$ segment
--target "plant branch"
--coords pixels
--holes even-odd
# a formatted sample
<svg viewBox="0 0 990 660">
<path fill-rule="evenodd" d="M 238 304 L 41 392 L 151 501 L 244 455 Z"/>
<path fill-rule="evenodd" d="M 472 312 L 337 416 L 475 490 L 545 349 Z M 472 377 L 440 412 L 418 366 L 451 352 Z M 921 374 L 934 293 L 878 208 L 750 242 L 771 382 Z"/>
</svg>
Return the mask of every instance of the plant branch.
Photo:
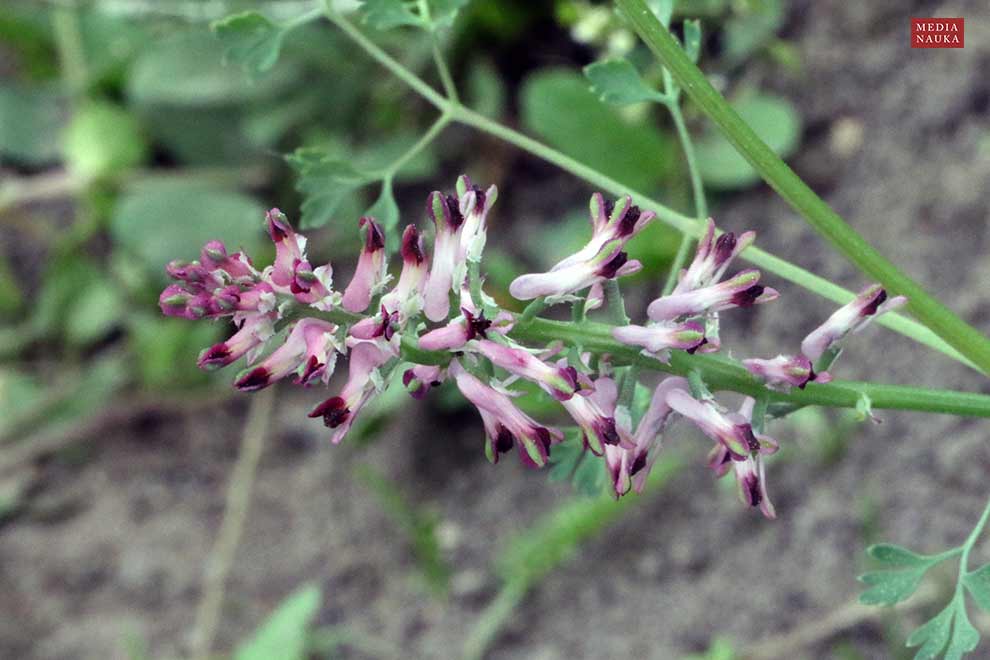
<svg viewBox="0 0 990 660">
<path fill-rule="evenodd" d="M 698 166 L 692 139 L 683 118 L 678 96 L 670 101 L 667 105 L 672 118 L 687 165 L 692 191 L 696 216 L 700 222 L 708 217 L 707 201 Z M 662 295 L 667 295 L 673 290 L 677 283 L 678 274 L 687 262 L 695 237 L 689 232 L 684 232 L 682 237 L 662 291 Z M 667 93 L 672 91 L 668 88 Z"/>
<path fill-rule="evenodd" d="M 223 603 L 226 581 L 244 530 L 254 480 L 270 425 L 271 414 L 274 407 L 275 391 L 273 387 L 256 394 L 252 399 L 239 454 L 232 472 L 228 488 L 224 516 L 216 541 L 206 565 L 202 597 L 196 615 L 191 644 L 190 657 L 196 660 L 208 660 L 211 656 L 211 651 Z"/>
<path fill-rule="evenodd" d="M 421 79 L 373 43 L 348 21 L 331 10 L 328 3 L 326 13 L 330 21 L 339 27 L 374 59 L 436 107 L 450 114 L 453 120 L 494 136 L 563 169 L 597 187 L 613 194 L 629 194 L 635 202 L 656 212 L 659 219 L 684 233 L 696 235 L 700 232 L 700 223 L 695 219 L 680 213 L 641 193 L 632 190 L 619 182 L 584 164 L 521 133 L 489 119 L 459 104 L 452 104 Z M 841 305 L 848 303 L 855 297 L 853 293 L 798 266 L 750 245 L 741 255 L 742 258 L 767 271 Z M 897 313 L 888 313 L 878 319 L 878 323 L 967 365 L 979 369 L 968 359 L 924 325 Z"/>
<path fill-rule="evenodd" d="M 417 142 L 413 145 L 387 168 L 383 173 L 384 178 L 391 179 L 397 173 L 411 160 L 432 143 L 450 122 L 450 117 L 445 111 L 429 128 L 420 138 Z"/>
<path fill-rule="evenodd" d="M 719 128 L 726 137 L 776 192 L 806 219 L 812 227 L 866 274 L 883 285 L 893 295 L 905 295 L 908 299 L 908 310 L 921 322 L 974 363 L 986 374 L 990 374 L 990 339 L 964 321 L 883 256 L 852 228 L 796 175 L 756 134 L 708 81 L 701 70 L 689 59 L 678 42 L 661 23 L 643 0 L 616 0 L 617 7 L 678 83 Z"/>
</svg>

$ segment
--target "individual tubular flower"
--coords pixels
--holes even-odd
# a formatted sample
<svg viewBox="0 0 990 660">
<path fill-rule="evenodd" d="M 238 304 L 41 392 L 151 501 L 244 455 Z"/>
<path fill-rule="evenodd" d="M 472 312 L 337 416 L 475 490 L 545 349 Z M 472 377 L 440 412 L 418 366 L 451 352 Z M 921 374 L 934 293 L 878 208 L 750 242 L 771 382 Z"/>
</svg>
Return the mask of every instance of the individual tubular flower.
<svg viewBox="0 0 990 660">
<path fill-rule="evenodd" d="M 427 332 L 419 338 L 419 346 L 426 350 L 456 350 L 464 346 L 467 342 L 477 338 L 487 338 L 489 332 L 503 334 L 510 330 L 514 321 L 510 313 L 500 312 L 492 319 L 488 319 L 483 312 L 476 309 L 472 300 L 470 291 L 465 283 L 461 290 L 461 315 L 453 319 L 446 325 Z"/>
<path fill-rule="evenodd" d="M 601 378 L 595 381 L 595 389 L 588 395 L 575 396 L 560 402 L 581 429 L 584 446 L 599 456 L 603 454 L 607 445 L 616 445 L 620 443 L 621 436 L 613 413 L 603 409 L 602 403 L 607 403 L 607 399 L 604 395 L 594 396 Z M 612 379 L 605 379 L 604 385 L 607 389 Z"/>
<path fill-rule="evenodd" d="M 728 280 L 699 289 L 662 297 L 652 301 L 647 310 L 648 316 L 655 322 L 673 320 L 681 317 L 708 314 L 737 307 L 746 307 L 771 301 L 779 296 L 777 290 L 759 285 L 760 271 L 750 269 L 739 273 Z"/>
<path fill-rule="evenodd" d="M 449 295 L 455 284 L 460 287 L 460 282 L 455 279 L 455 272 L 461 270 L 461 250 L 460 246 L 461 230 L 464 221 L 458 200 L 452 196 L 446 196 L 438 190 L 430 194 L 427 204 L 427 212 L 435 226 L 434 248 L 431 269 L 424 293 L 424 310 L 427 318 L 433 321 L 440 321 L 448 317 L 449 309 Z"/>
<path fill-rule="evenodd" d="M 734 460 L 724 445 L 719 443 L 709 452 L 708 463 L 718 477 L 726 476 L 731 466 L 735 476 L 740 499 L 743 503 L 753 507 L 759 506 L 764 516 L 771 519 L 776 517 L 775 509 L 767 494 L 765 471 L 765 455 L 773 453 L 779 448 L 775 440 L 761 434 L 756 434 L 760 447 L 742 460 Z M 739 416 L 751 422 L 755 402 L 751 397 L 747 397 L 740 407 Z"/>
<path fill-rule="evenodd" d="M 811 360 L 816 360 L 828 350 L 840 349 L 842 340 L 849 334 L 860 331 L 878 316 L 906 304 L 907 298 L 900 296 L 888 298 L 886 291 L 878 284 L 872 284 L 861 291 L 855 299 L 832 314 L 823 324 L 806 336 L 801 345 L 802 353 Z"/>
<path fill-rule="evenodd" d="M 404 371 L 402 380 L 403 385 L 412 397 L 416 399 L 421 399 L 425 397 L 430 388 L 437 387 L 441 385 L 445 377 L 444 371 L 441 367 L 432 365 L 417 365 Z"/>
<path fill-rule="evenodd" d="M 573 366 L 565 365 L 553 367 L 523 348 L 513 347 L 482 338 L 475 346 L 475 350 L 496 365 L 515 375 L 535 383 L 557 400 L 564 401 L 571 398 L 582 386 L 577 370 Z"/>
<path fill-rule="evenodd" d="M 367 309 L 376 290 L 385 280 L 386 275 L 385 246 L 385 238 L 383 229 L 372 217 L 364 216 L 358 222 L 363 234 L 364 242 L 355 272 L 342 297 L 341 304 L 346 310 L 355 313 L 363 312 Z"/>
<path fill-rule="evenodd" d="M 253 391 L 261 389 L 293 373 L 297 373 L 296 383 L 306 385 L 318 380 L 328 383 L 334 368 L 338 346 L 336 336 L 337 326 L 328 322 L 312 318 L 304 318 L 294 324 L 285 341 L 260 364 L 252 368 L 245 369 L 235 381 L 235 387 L 244 391 Z"/>
<path fill-rule="evenodd" d="M 772 359 L 746 359 L 742 361 L 747 370 L 762 380 L 771 388 L 786 391 L 793 387 L 803 388 L 810 382 L 828 383 L 832 378 L 828 372 L 815 373 L 810 360 L 803 355 L 793 356 L 780 355 Z"/>
<path fill-rule="evenodd" d="M 335 430 L 330 439 L 333 444 L 339 444 L 352 426 L 355 418 L 376 392 L 377 371 L 391 359 L 392 355 L 374 342 L 358 341 L 351 346 L 349 354 L 349 376 L 347 382 L 338 396 L 330 397 L 318 405 L 309 413 L 309 417 L 314 418 L 323 417 L 324 425 Z"/>
<path fill-rule="evenodd" d="M 661 323 L 652 323 L 647 326 L 631 325 L 613 328 L 612 335 L 617 341 L 629 345 L 642 347 L 648 352 L 655 355 L 661 354 L 669 349 L 678 349 L 693 352 L 705 342 L 705 329 L 703 325 L 695 321 L 688 321 L 683 323 L 665 322 Z"/>
<path fill-rule="evenodd" d="M 262 347 L 274 334 L 274 328 L 275 314 L 271 312 L 250 314 L 244 316 L 237 332 L 225 341 L 214 345 L 201 352 L 198 359 L 198 366 L 205 370 L 214 370 L 229 365 L 244 356 Z"/>
<path fill-rule="evenodd" d="M 743 460 L 752 452 L 760 450 L 761 444 L 753 433 L 751 425 L 738 414 L 723 414 L 711 400 L 698 401 L 687 392 L 677 388 L 668 394 L 666 400 L 669 406 L 694 424 L 709 437 L 724 446 L 734 460 Z"/>
<path fill-rule="evenodd" d="M 260 275 L 247 256 L 240 252 L 228 254 L 224 243 L 218 240 L 210 240 L 202 247 L 200 261 L 204 268 L 210 271 L 223 271 L 236 283 L 249 283 L 257 280 Z"/>
<path fill-rule="evenodd" d="M 268 273 L 268 278 L 275 286 L 285 290 L 290 290 L 295 279 L 296 264 L 305 259 L 306 238 L 295 233 L 288 221 L 287 217 L 276 207 L 266 213 L 266 222 L 268 233 L 276 248 L 276 258 Z"/>
<path fill-rule="evenodd" d="M 521 301 L 542 297 L 559 297 L 574 293 L 604 281 L 637 272 L 643 266 L 635 260 L 630 261 L 623 249 L 626 243 L 654 219 L 655 213 L 643 212 L 637 207 L 632 205 L 628 196 L 613 205 L 606 204 L 600 194 L 596 194 L 591 201 L 592 238 L 583 248 L 559 262 L 545 273 L 526 274 L 516 278 L 510 285 L 510 294 Z"/>
<path fill-rule="evenodd" d="M 423 290 L 425 286 L 428 272 L 428 265 L 423 246 L 422 238 L 414 225 L 408 225 L 403 233 L 401 251 L 403 266 L 396 286 L 381 299 L 382 309 L 397 314 L 400 325 L 410 318 L 419 314 L 423 307 Z"/>
<path fill-rule="evenodd" d="M 458 178 L 456 186 L 459 210 L 464 220 L 460 235 L 459 263 L 466 261 L 479 262 L 486 243 L 487 227 L 487 215 L 497 199 L 497 188 L 492 184 L 486 191 L 473 185 L 468 175 L 463 175 Z M 455 272 L 455 282 L 463 278 L 464 274 Z"/>
<path fill-rule="evenodd" d="M 756 232 L 746 231 L 737 238 L 731 231 L 716 237 L 714 219 L 708 218 L 706 235 L 699 243 L 694 259 L 687 269 L 681 271 L 677 285 L 671 293 L 678 294 L 706 287 L 719 281 L 734 258 L 755 240 Z"/>
<path fill-rule="evenodd" d="M 449 372 L 461 392 L 478 410 L 482 417 L 487 437 L 486 454 L 491 462 L 496 463 L 500 454 L 508 451 L 517 444 L 522 463 L 542 468 L 548 460 L 551 445 L 562 440 L 563 436 L 558 430 L 542 426 L 516 407 L 507 395 L 494 389 L 466 371 L 455 359 L 449 367 Z"/>
</svg>

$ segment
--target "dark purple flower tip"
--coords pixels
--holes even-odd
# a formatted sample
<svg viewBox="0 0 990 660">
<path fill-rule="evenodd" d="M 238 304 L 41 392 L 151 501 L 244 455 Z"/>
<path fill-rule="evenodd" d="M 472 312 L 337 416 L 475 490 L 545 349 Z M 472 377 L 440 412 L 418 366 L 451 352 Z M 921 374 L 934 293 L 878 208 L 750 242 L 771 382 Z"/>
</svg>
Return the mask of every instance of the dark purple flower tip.
<svg viewBox="0 0 990 660">
<path fill-rule="evenodd" d="M 620 441 L 620 437 L 617 430 L 615 419 L 611 417 L 605 417 L 595 424 L 595 430 L 604 444 L 613 445 L 618 445 Z"/>
<path fill-rule="evenodd" d="M 322 417 L 326 427 L 331 428 L 335 428 L 346 422 L 350 414 L 350 411 L 344 399 L 338 396 L 334 396 L 329 398 L 321 403 L 307 415 L 311 418 Z"/>
<path fill-rule="evenodd" d="M 211 371 L 227 365 L 231 362 L 231 351 L 226 343 L 218 343 L 202 351 L 198 358 L 198 366 L 202 369 Z"/>
<path fill-rule="evenodd" d="M 620 236 L 626 236 L 634 232 L 635 226 L 641 215 L 641 210 L 638 206 L 634 205 L 629 207 L 618 224 L 618 232 Z"/>
<path fill-rule="evenodd" d="M 288 222 L 287 216 L 276 207 L 267 212 L 266 217 L 269 235 L 274 243 L 278 243 L 285 239 L 293 232 Z"/>
<path fill-rule="evenodd" d="M 615 278 L 617 272 L 628 260 L 628 255 L 624 252 L 620 251 L 607 262 L 599 268 L 597 275 L 609 279 Z"/>
<path fill-rule="evenodd" d="M 736 236 L 731 232 L 727 232 L 718 237 L 715 242 L 714 251 L 714 262 L 716 267 L 720 266 L 730 258 L 736 246 L 737 242 Z"/>
<path fill-rule="evenodd" d="M 462 307 L 462 312 L 465 317 L 467 333 L 467 340 L 471 340 L 478 337 L 487 338 L 487 331 L 493 323 L 486 318 L 483 311 L 476 316 L 470 311 Z"/>
<path fill-rule="evenodd" d="M 535 427 L 535 434 L 540 452 L 543 456 L 549 457 L 552 439 L 549 429 L 545 427 Z"/>
<path fill-rule="evenodd" d="M 296 384 L 307 384 L 326 366 L 315 355 L 311 355 L 306 362 L 302 373 L 296 380 Z"/>
<path fill-rule="evenodd" d="M 568 365 L 558 369 L 558 373 L 570 386 L 572 390 L 576 392 L 583 387 L 579 374 L 573 366 Z"/>
<path fill-rule="evenodd" d="M 444 198 L 444 202 L 447 208 L 449 215 L 451 228 L 455 230 L 460 227 L 464 220 L 459 207 L 459 202 L 456 196 L 452 195 L 446 195 Z"/>
<path fill-rule="evenodd" d="M 747 423 L 736 425 L 736 426 L 745 442 L 747 447 L 752 454 L 758 453 L 761 447 L 759 440 L 756 438 L 751 425 Z"/>
<path fill-rule="evenodd" d="M 418 265 L 423 263 L 425 256 L 422 239 L 416 225 L 409 224 L 404 231 L 402 239 L 401 254 L 405 263 L 410 263 Z"/>
<path fill-rule="evenodd" d="M 267 368 L 259 366 L 244 372 L 237 379 L 234 384 L 237 388 L 243 391 L 254 391 L 264 388 L 270 384 L 271 373 Z"/>
<path fill-rule="evenodd" d="M 497 460 L 497 454 L 502 454 L 511 450 L 515 443 L 515 438 L 511 432 L 503 425 L 499 424 L 497 430 L 496 438 L 493 439 L 496 452 L 496 462 Z"/>
<path fill-rule="evenodd" d="M 887 298 L 887 292 L 881 287 L 876 293 L 871 301 L 862 309 L 861 316 L 871 316 L 877 313 L 879 307 Z"/>
<path fill-rule="evenodd" d="M 477 186 L 472 185 L 471 188 L 475 194 L 475 207 L 474 211 L 479 214 L 484 208 L 486 200 L 486 195 L 485 191 L 481 188 Z"/>
<path fill-rule="evenodd" d="M 739 307 L 746 307 L 754 305 L 756 300 L 763 294 L 765 287 L 759 284 L 755 284 L 750 287 L 733 295 L 731 302 Z"/>
<path fill-rule="evenodd" d="M 702 336 L 698 342 L 698 343 L 693 346 L 689 347 L 685 349 L 688 354 L 693 354 L 703 347 L 705 345 L 709 343 L 706 337 Z"/>
<path fill-rule="evenodd" d="M 359 227 L 366 231 L 364 248 L 366 252 L 375 252 L 385 248 L 385 240 L 384 231 L 380 224 L 372 217 L 368 216 L 364 216 L 359 219 Z"/>
<path fill-rule="evenodd" d="M 762 501 L 762 495 L 759 478 L 756 474 L 746 474 L 740 485 L 744 495 L 749 505 L 754 507 L 759 506 Z"/>
<path fill-rule="evenodd" d="M 604 214 L 606 219 L 610 218 L 614 210 L 615 206 L 615 202 L 612 200 L 605 200 L 604 205 Z"/>
<path fill-rule="evenodd" d="M 630 467 L 629 472 L 629 476 L 632 477 L 646 467 L 647 461 L 647 451 L 642 451 L 637 454 Z"/>
</svg>

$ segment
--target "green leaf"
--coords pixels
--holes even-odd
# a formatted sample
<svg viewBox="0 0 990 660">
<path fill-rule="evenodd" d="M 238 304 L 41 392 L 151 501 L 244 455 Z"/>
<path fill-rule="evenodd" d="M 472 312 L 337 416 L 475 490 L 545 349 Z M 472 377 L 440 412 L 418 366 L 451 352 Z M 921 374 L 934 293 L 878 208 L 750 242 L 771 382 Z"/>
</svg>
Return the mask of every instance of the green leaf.
<svg viewBox="0 0 990 660">
<path fill-rule="evenodd" d="M 663 26 L 669 28 L 674 8 L 675 0 L 647 0 L 647 5 L 656 16 Z"/>
<path fill-rule="evenodd" d="M 601 102 L 588 88 L 584 77 L 571 71 L 550 69 L 538 72 L 527 78 L 521 93 L 522 122 L 527 128 L 542 137 L 552 146 L 630 187 L 645 192 L 657 189 L 661 182 L 670 172 L 673 148 L 669 138 L 648 122 L 630 123 L 611 107 Z"/>
<path fill-rule="evenodd" d="M 772 150 L 784 158 L 792 154 L 798 145 L 801 132 L 801 119 L 790 102 L 783 98 L 766 94 L 750 94 L 735 100 L 732 105 L 742 118 Z M 711 187 L 721 189 L 737 189 L 747 187 L 759 181 L 761 177 L 736 150 L 734 146 L 718 132 L 709 132 L 696 140 L 695 145 L 699 168 L 703 181 Z"/>
<path fill-rule="evenodd" d="M 378 30 L 386 30 L 402 26 L 408 26 L 425 27 L 424 21 L 416 14 L 409 10 L 403 0 L 364 0 L 362 5 L 363 19 L 364 23 Z"/>
<path fill-rule="evenodd" d="M 953 602 L 932 619 L 914 631 L 909 637 L 906 643 L 908 647 L 922 646 L 915 655 L 915 660 L 932 660 L 938 656 L 946 646 L 951 634 L 953 616 L 956 604 Z"/>
<path fill-rule="evenodd" d="M 322 594 L 318 586 L 310 584 L 300 588 L 283 601 L 269 619 L 258 628 L 251 639 L 241 644 L 234 653 L 235 660 L 268 660 L 273 657 L 283 660 L 303 660 L 306 656 L 308 628 L 321 606 Z"/>
<path fill-rule="evenodd" d="M 701 39 L 702 35 L 700 21 L 696 19 L 691 20 L 685 20 L 683 24 L 684 42 L 684 49 L 689 58 L 693 63 L 697 63 L 700 55 Z"/>
<path fill-rule="evenodd" d="M 359 188 L 375 180 L 375 176 L 357 169 L 348 162 L 329 157 L 322 150 L 303 148 L 286 157 L 288 161 L 298 173 L 296 188 L 304 197 L 301 210 L 300 228 L 305 229 L 321 227 L 332 220 L 336 210 L 347 197 Z"/>
<path fill-rule="evenodd" d="M 243 76 L 231 75 L 230 69 L 223 65 L 224 45 L 204 31 L 192 30 L 178 33 L 154 43 L 143 51 L 130 68 L 127 84 L 127 96 L 135 102 L 150 107 L 158 105 L 202 106 L 215 105 L 227 106 L 253 100 L 270 97 L 282 91 L 300 73 L 297 68 L 281 67 L 279 76 L 266 76 L 254 82 Z"/>
<path fill-rule="evenodd" d="M 371 216 L 378 220 L 385 230 L 386 240 L 390 243 L 398 244 L 398 234 L 397 229 L 399 221 L 399 209 L 394 198 L 391 181 L 384 180 L 378 197 L 374 204 L 365 211 L 364 215 Z"/>
<path fill-rule="evenodd" d="M 456 17 L 458 11 L 468 4 L 469 0 L 428 0 L 432 19 L 434 23 L 438 24 L 449 25 Z"/>
<path fill-rule="evenodd" d="M 60 108 L 60 99 L 53 89 L 38 87 L 16 87 L 0 84 L 0 163 L 11 160 L 31 165 L 39 165 L 55 161 L 59 155 L 59 143 L 51 137 L 60 133 L 63 125 L 63 114 Z"/>
<path fill-rule="evenodd" d="M 871 587 L 860 595 L 859 601 L 866 605 L 893 605 L 910 597 L 916 590 L 930 565 L 926 564 L 917 568 L 893 571 L 882 571 L 867 573 L 857 579 Z"/>
<path fill-rule="evenodd" d="M 121 107 L 107 102 L 90 102 L 80 108 L 71 121 L 64 135 L 63 148 L 66 161 L 71 170 L 84 179 L 91 179 L 125 171 L 142 163 L 147 155 L 147 144 L 137 119 Z"/>
<path fill-rule="evenodd" d="M 567 433 L 564 441 L 552 447 L 549 458 L 551 466 L 547 475 L 551 482 L 559 482 L 570 481 L 574 490 L 581 495 L 590 496 L 601 496 L 605 488 L 607 474 L 601 459 L 593 454 L 584 447 L 580 431 L 572 430 Z"/>
<path fill-rule="evenodd" d="M 251 77 L 256 78 L 273 67 L 278 59 L 283 39 L 287 29 L 274 23 L 255 10 L 229 16 L 214 22 L 211 28 L 224 47 L 223 63 L 233 63 L 240 66 Z"/>
<path fill-rule="evenodd" d="M 985 611 L 990 612 L 990 563 L 989 563 L 973 571 L 969 572 L 962 578 L 964 586 L 967 588 L 979 607 Z"/>
<path fill-rule="evenodd" d="M 474 62 L 467 77 L 465 93 L 469 106 L 479 113 L 488 117 L 498 119 L 504 116 L 506 112 L 508 94 L 505 83 L 492 63 L 484 58 Z"/>
<path fill-rule="evenodd" d="M 602 101 L 616 105 L 624 105 L 648 101 L 663 102 L 666 97 L 645 83 L 631 62 L 623 58 L 611 58 L 591 64 L 584 68 L 584 72 L 591 84 L 591 89 Z"/>
<path fill-rule="evenodd" d="M 118 287 L 105 278 L 101 277 L 83 290 L 63 312 L 65 316 L 66 332 L 66 339 L 71 345 L 84 346 L 104 337 L 124 316 L 125 304 Z"/>
<path fill-rule="evenodd" d="M 879 562 L 887 565 L 887 567 L 915 567 L 923 565 L 929 566 L 935 562 L 928 556 L 919 554 L 897 545 L 884 543 L 870 546 L 867 550 L 867 555 Z"/>
<path fill-rule="evenodd" d="M 141 258 L 150 272 L 164 279 L 164 267 L 171 259 L 195 259 L 203 244 L 212 239 L 223 240 L 230 250 L 245 249 L 250 255 L 263 245 L 263 209 L 256 201 L 242 194 L 192 183 L 162 179 L 152 179 L 133 186 L 118 204 L 111 221 L 110 234 L 116 242 Z"/>
<path fill-rule="evenodd" d="M 739 3 L 743 10 L 740 14 L 727 20 L 724 28 L 725 36 L 724 58 L 732 65 L 741 63 L 758 50 L 769 43 L 783 24 L 785 13 L 782 0 L 750 0 L 745 3 Z"/>
<path fill-rule="evenodd" d="M 954 599 L 955 611 L 952 635 L 945 653 L 944 660 L 961 660 L 963 656 L 975 649 L 979 643 L 980 639 L 979 631 L 970 622 L 967 615 L 964 597 L 958 596 Z"/>
<path fill-rule="evenodd" d="M 184 319 L 164 318 L 161 314 L 143 313 L 132 313 L 128 318 L 128 335 L 129 345 L 136 362 L 136 371 L 141 383 L 148 388 L 172 388 L 176 389 L 203 384 L 211 379 L 211 375 L 201 370 L 192 368 L 200 351 L 220 340 L 220 332 L 227 329 L 222 324 L 190 323 Z M 177 368 L 179 364 L 189 368 Z"/>
</svg>

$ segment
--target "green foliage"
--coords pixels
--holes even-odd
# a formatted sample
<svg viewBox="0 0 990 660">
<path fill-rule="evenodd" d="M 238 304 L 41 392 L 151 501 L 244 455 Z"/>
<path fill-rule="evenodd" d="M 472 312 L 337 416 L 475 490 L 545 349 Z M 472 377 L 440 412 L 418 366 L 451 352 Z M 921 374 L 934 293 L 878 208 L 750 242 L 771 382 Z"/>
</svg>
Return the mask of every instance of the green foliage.
<svg viewBox="0 0 990 660">
<path fill-rule="evenodd" d="M 300 229 L 318 228 L 333 220 L 335 212 L 345 199 L 359 188 L 375 180 L 374 175 L 356 169 L 351 163 L 328 156 L 323 150 L 309 148 L 301 148 L 286 158 L 298 174 L 296 188 L 304 197 L 301 209 Z"/>
<path fill-rule="evenodd" d="M 629 123 L 590 91 L 583 76 L 567 70 L 551 70 L 536 72 L 526 80 L 521 93 L 522 122 L 527 128 L 544 138 L 551 146 L 634 189 L 645 191 L 655 190 L 669 173 L 673 147 L 669 137 L 647 122 Z"/>
<path fill-rule="evenodd" d="M 399 209 L 394 197 L 391 180 L 387 179 L 382 182 L 380 193 L 374 204 L 368 208 L 364 214 L 376 218 L 382 225 L 385 230 L 387 242 L 398 245 L 398 234 L 397 229 L 399 221 Z"/>
<path fill-rule="evenodd" d="M 711 644 L 705 653 L 685 656 L 680 660 L 736 660 L 737 656 L 734 646 L 728 639 L 721 637 L 717 637 Z"/>
<path fill-rule="evenodd" d="M 86 180 L 123 172 L 140 164 L 145 160 L 148 148 L 140 124 L 134 116 L 115 104 L 96 101 L 82 106 L 74 115 L 66 130 L 63 141 L 63 149 L 66 163 L 74 173 Z"/>
<path fill-rule="evenodd" d="M 591 64 L 584 68 L 585 75 L 591 84 L 591 89 L 602 101 L 616 105 L 624 105 L 649 101 L 664 102 L 666 97 L 644 81 L 632 63 L 623 58 L 611 58 Z"/>
<path fill-rule="evenodd" d="M 387 30 L 402 26 L 426 27 L 425 21 L 417 14 L 410 10 L 404 0 L 365 0 L 362 4 L 363 22 L 373 28 L 380 30 Z"/>
<path fill-rule="evenodd" d="M 880 544 L 868 547 L 867 554 L 881 564 L 886 570 L 866 573 L 858 579 L 870 587 L 860 595 L 860 602 L 867 605 L 893 605 L 910 597 L 916 590 L 926 572 L 942 559 L 937 556 L 920 555 L 900 546 L 889 544 Z"/>
<path fill-rule="evenodd" d="M 384 510 L 402 529 L 409 539 L 417 565 L 427 585 L 436 596 L 443 596 L 448 592 L 451 569 L 441 550 L 437 532 L 439 517 L 434 513 L 421 510 L 410 503 L 395 483 L 369 467 L 363 466 L 358 469 L 357 475 L 369 488 Z"/>
<path fill-rule="evenodd" d="M 321 589 L 314 584 L 307 584 L 300 588 L 284 600 L 272 614 L 255 632 L 251 638 L 240 645 L 234 655 L 235 660 L 269 660 L 274 657 L 283 660 L 304 660 L 307 656 L 307 637 L 309 627 L 320 608 L 323 599 Z"/>
<path fill-rule="evenodd" d="M 508 94 L 505 83 L 491 62 L 487 60 L 481 60 L 473 65 L 467 78 L 465 93 L 468 105 L 477 112 L 487 117 L 495 119 L 505 116 Z"/>
<path fill-rule="evenodd" d="M 743 95 L 731 105 L 742 118 L 770 148 L 783 158 L 791 155 L 798 146 L 801 133 L 801 122 L 800 117 L 790 102 L 783 98 L 767 94 L 754 94 Z M 728 140 L 719 133 L 711 132 L 700 137 L 695 144 L 699 169 L 703 180 L 709 187 L 721 189 L 737 189 L 747 187 L 759 181 L 760 176 Z"/>
<path fill-rule="evenodd" d="M 932 619 L 912 633 L 906 642 L 909 647 L 921 646 L 915 656 L 915 660 L 933 660 L 944 653 L 945 660 L 959 660 L 967 653 L 975 649 L 979 642 L 980 637 L 979 633 L 969 620 L 965 608 L 965 598 L 958 592 L 948 606 Z"/>
<path fill-rule="evenodd" d="M 972 596 L 977 605 L 985 611 L 990 613 L 990 563 L 985 565 L 973 571 L 966 574 L 963 578 L 963 584 Z"/>
<path fill-rule="evenodd" d="M 59 108 L 59 98 L 55 91 L 46 87 L 16 87 L 8 85 L 0 85 L 0 164 L 9 159 L 31 165 L 38 165 L 55 160 L 59 154 L 59 144 L 51 137 L 61 132 L 64 120 Z"/>
<path fill-rule="evenodd" d="M 229 16 L 213 23 L 211 28 L 224 47 L 223 62 L 240 66 L 251 78 L 256 78 L 273 67 L 278 59 L 283 39 L 287 31 L 284 27 L 276 24 L 255 10 Z"/>
<path fill-rule="evenodd" d="M 171 260 L 178 258 L 189 260 L 198 257 L 199 250 L 205 242 L 214 239 L 223 240 L 231 250 L 243 248 L 253 255 L 262 244 L 263 210 L 257 202 L 242 194 L 200 184 L 162 179 L 151 179 L 133 187 L 119 202 L 111 220 L 110 233 L 117 244 L 137 255 L 149 271 L 164 279 L 163 267 Z"/>
<path fill-rule="evenodd" d="M 131 350 L 136 359 L 137 375 L 142 385 L 151 388 L 182 388 L 207 382 L 211 375 L 198 369 L 177 369 L 175 365 L 194 365 L 201 349 L 219 341 L 221 332 L 224 328 L 219 324 L 206 324 L 190 323 L 184 319 L 161 318 L 156 312 L 132 313 L 128 319 L 128 336 Z"/>
<path fill-rule="evenodd" d="M 724 27 L 724 57 L 730 65 L 739 65 L 771 42 L 781 27 L 785 17 L 783 0 L 749 0 L 744 3 L 739 3 L 741 10 L 726 21 Z"/>
<path fill-rule="evenodd" d="M 576 492 L 586 496 L 599 496 L 603 494 L 607 485 L 607 475 L 601 457 L 596 456 L 585 448 L 580 431 L 572 428 L 566 434 L 564 442 L 553 447 L 549 458 L 550 466 L 547 476 L 551 482 L 560 482 L 569 481 Z"/>
</svg>

